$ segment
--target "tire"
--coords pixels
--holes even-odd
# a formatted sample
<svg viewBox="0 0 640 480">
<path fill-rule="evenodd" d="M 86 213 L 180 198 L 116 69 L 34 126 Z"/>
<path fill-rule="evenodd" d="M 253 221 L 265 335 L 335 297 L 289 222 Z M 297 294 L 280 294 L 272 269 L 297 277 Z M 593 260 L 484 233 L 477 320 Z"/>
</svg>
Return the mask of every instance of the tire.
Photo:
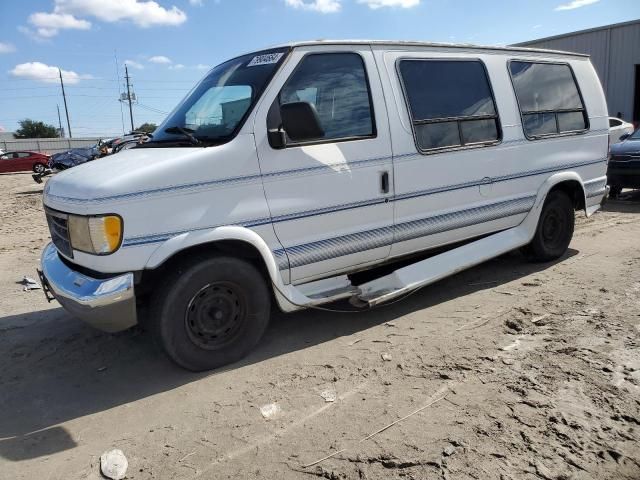
<svg viewBox="0 0 640 480">
<path fill-rule="evenodd" d="M 523 250 L 529 260 L 535 262 L 548 262 L 559 258 L 565 254 L 572 239 L 575 223 L 575 218 L 573 204 L 570 198 L 565 192 L 559 190 L 549 193 L 542 210 L 533 240 Z"/>
<path fill-rule="evenodd" d="M 35 163 L 32 168 L 34 173 L 39 174 L 44 173 L 46 169 L 46 167 L 44 164 L 40 163 Z"/>
<path fill-rule="evenodd" d="M 610 185 L 609 197 L 614 199 L 619 197 L 620 193 L 622 192 L 622 188 L 621 186 L 613 185 L 611 187 Z"/>
<path fill-rule="evenodd" d="M 156 340 L 172 360 L 183 368 L 193 371 L 203 371 L 213 369 L 242 359 L 259 341 L 269 323 L 271 297 L 264 278 L 255 266 L 245 260 L 229 257 L 198 257 L 178 265 L 152 296 L 150 326 Z"/>
</svg>

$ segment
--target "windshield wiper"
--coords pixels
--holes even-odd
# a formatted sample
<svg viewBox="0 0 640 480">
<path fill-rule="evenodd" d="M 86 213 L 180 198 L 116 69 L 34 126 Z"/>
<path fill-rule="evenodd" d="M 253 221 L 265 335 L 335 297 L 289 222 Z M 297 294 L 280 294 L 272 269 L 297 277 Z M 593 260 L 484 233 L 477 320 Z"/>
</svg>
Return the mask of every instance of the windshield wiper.
<svg viewBox="0 0 640 480">
<path fill-rule="evenodd" d="M 172 134 L 181 134 L 188 138 L 193 145 L 198 145 L 202 143 L 198 138 L 192 134 L 196 131 L 191 129 L 178 126 L 173 126 L 165 129 L 164 132 Z"/>
</svg>

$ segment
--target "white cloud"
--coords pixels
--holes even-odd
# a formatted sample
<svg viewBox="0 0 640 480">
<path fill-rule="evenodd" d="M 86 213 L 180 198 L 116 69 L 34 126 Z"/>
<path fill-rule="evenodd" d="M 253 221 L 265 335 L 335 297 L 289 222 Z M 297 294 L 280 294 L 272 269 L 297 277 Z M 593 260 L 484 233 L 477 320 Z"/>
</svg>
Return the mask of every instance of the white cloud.
<svg viewBox="0 0 640 480">
<path fill-rule="evenodd" d="M 141 27 L 148 27 L 156 25 L 178 25 L 184 23 L 187 18 L 186 14 L 175 6 L 165 8 L 152 0 L 77 0 L 55 0 L 56 6 L 56 11 L 84 16 L 92 16 L 106 22 L 116 22 L 122 20 L 130 21 Z"/>
<path fill-rule="evenodd" d="M 36 32 L 40 37 L 49 38 L 58 34 L 59 30 L 67 29 L 86 30 L 91 29 L 91 23 L 88 21 L 76 18 L 70 14 L 38 12 L 29 15 L 29 22 L 36 28 Z"/>
<path fill-rule="evenodd" d="M 193 6 L 202 6 L 203 4 L 203 0 L 189 0 L 189 4 Z"/>
<path fill-rule="evenodd" d="M 185 65 L 181 64 L 177 64 L 169 66 L 169 69 L 174 70 L 180 70 L 185 68 Z"/>
<path fill-rule="evenodd" d="M 358 3 L 362 4 L 366 4 L 369 8 L 373 9 L 377 9 L 385 7 L 392 7 L 409 8 L 417 6 L 420 4 L 420 0 L 358 0 Z"/>
<path fill-rule="evenodd" d="M 153 56 L 148 59 L 149 63 L 162 64 L 170 64 L 173 62 L 169 58 L 165 56 L 160 55 L 158 56 Z"/>
<path fill-rule="evenodd" d="M 125 64 L 130 67 L 136 69 L 140 69 L 138 70 L 144 69 L 144 66 L 140 63 L 133 60 L 128 59 L 124 61 L 124 65 Z"/>
<path fill-rule="evenodd" d="M 48 83 L 59 83 L 59 72 L 58 67 L 44 64 L 40 62 L 29 62 L 17 65 L 9 72 L 13 77 L 23 78 Z M 70 84 L 77 84 L 83 79 L 89 79 L 93 78 L 91 75 L 81 74 L 71 71 L 61 70 L 64 82 Z"/>
<path fill-rule="evenodd" d="M 54 8 L 52 13 L 36 12 L 29 17 L 29 21 L 37 28 L 37 33 L 42 37 L 51 37 L 57 34 L 60 29 L 87 29 L 91 28 L 91 22 L 80 17 L 93 17 L 102 21 L 111 23 L 121 21 L 129 21 L 143 28 L 160 25 L 168 25 L 172 26 L 179 25 L 185 22 L 187 18 L 186 14 L 175 6 L 166 8 L 152 0 L 54 0 Z"/>
<path fill-rule="evenodd" d="M 194 67 L 198 70 L 210 70 L 212 67 L 210 65 L 204 64 L 198 64 Z"/>
<path fill-rule="evenodd" d="M 15 45 L 13 45 L 9 43 L 0 42 L 0 54 L 12 53 L 16 50 L 14 46 Z"/>
<path fill-rule="evenodd" d="M 557 11 L 571 10 L 597 3 L 600 0 L 573 0 L 568 3 L 560 5 L 554 9 Z"/>
<path fill-rule="evenodd" d="M 311 0 L 307 1 L 303 0 L 284 0 L 287 5 L 297 9 L 301 9 L 320 12 L 321 13 L 333 13 L 337 12 L 341 10 L 341 0 Z"/>
</svg>

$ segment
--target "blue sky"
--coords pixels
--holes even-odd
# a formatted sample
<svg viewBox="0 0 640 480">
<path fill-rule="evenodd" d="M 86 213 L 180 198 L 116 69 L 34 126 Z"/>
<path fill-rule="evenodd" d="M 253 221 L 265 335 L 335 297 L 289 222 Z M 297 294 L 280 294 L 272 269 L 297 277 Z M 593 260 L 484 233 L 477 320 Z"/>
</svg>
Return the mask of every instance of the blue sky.
<svg viewBox="0 0 640 480">
<path fill-rule="evenodd" d="M 57 125 L 56 103 L 60 106 L 65 124 L 60 87 L 55 78 L 58 66 L 64 71 L 73 137 L 117 135 L 129 129 L 128 110 L 122 115 L 118 97 L 123 88 L 124 62 L 128 63 L 139 105 L 134 106 L 135 126 L 147 121 L 159 123 L 209 67 L 241 53 L 293 40 L 332 38 L 394 39 L 503 45 L 597 26 L 640 18 L 640 0 L 148 0 L 0 0 L 0 128 L 10 131 L 17 129 L 17 121 L 26 117 Z"/>
</svg>

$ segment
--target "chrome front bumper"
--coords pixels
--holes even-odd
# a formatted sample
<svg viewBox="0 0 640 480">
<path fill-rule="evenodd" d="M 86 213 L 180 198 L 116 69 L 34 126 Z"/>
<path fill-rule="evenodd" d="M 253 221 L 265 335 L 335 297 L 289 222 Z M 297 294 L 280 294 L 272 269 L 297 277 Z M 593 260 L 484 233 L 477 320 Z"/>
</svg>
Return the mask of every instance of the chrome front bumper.
<svg viewBox="0 0 640 480">
<path fill-rule="evenodd" d="M 46 294 L 48 289 L 54 297 L 68 312 L 98 329 L 108 332 L 115 332 L 127 329 L 137 324 L 136 303 L 134 288 L 134 276 L 132 272 L 106 279 L 96 279 L 75 271 L 62 262 L 54 245 L 50 243 L 45 247 L 41 259 L 41 277 Z"/>
</svg>

